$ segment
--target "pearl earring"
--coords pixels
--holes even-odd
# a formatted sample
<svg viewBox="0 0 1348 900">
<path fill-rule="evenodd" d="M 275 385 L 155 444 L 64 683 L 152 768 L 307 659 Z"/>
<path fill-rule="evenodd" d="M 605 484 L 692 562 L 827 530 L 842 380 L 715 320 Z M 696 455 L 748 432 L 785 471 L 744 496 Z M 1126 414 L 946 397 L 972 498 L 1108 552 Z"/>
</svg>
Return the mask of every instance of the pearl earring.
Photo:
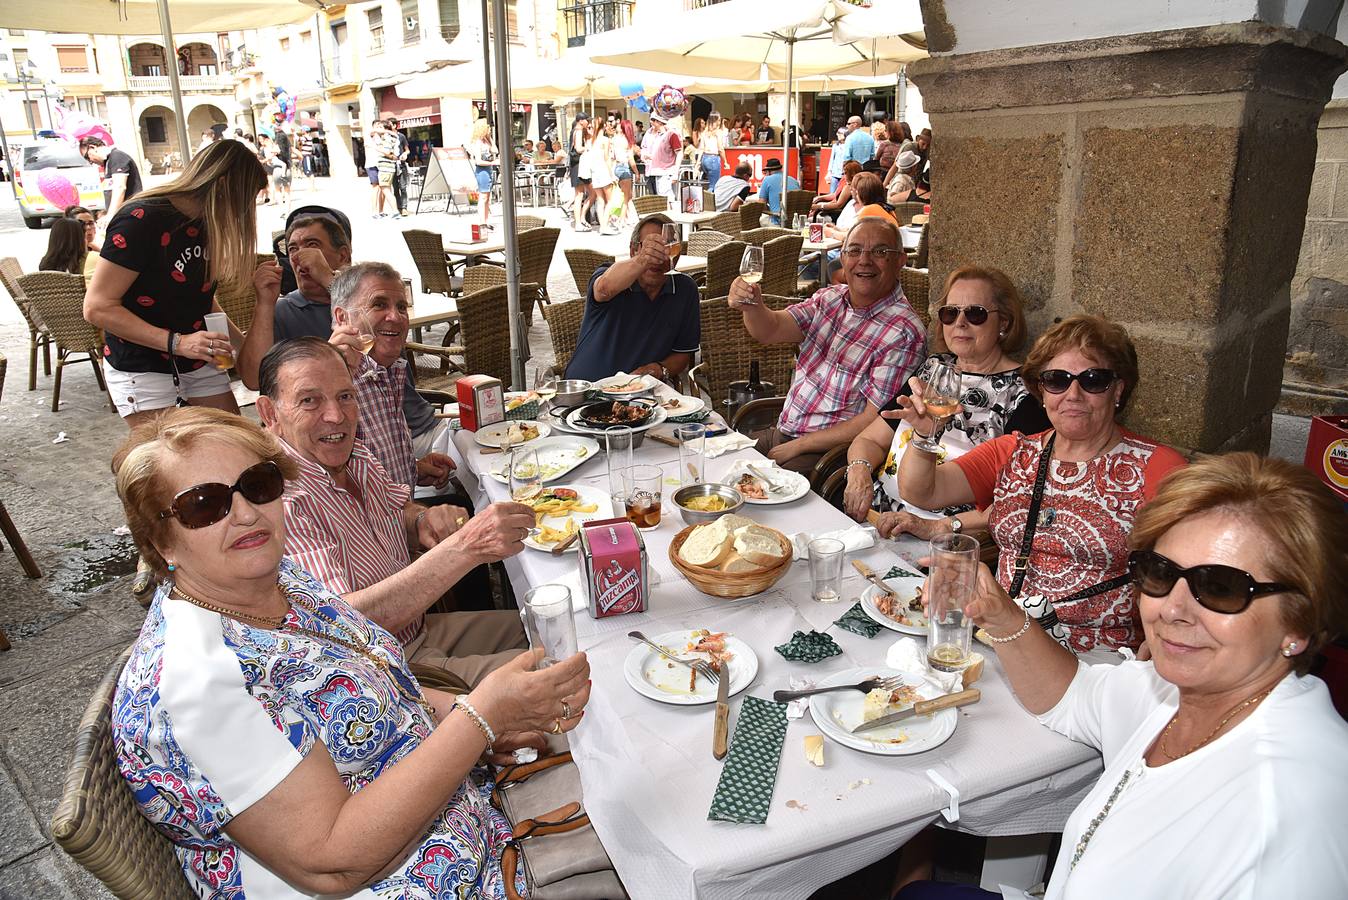
<svg viewBox="0 0 1348 900">
<path fill-rule="evenodd" d="M 1291 643 L 1281 651 L 1284 657 L 1289 658 L 1293 655 L 1298 645 L 1294 642 Z"/>
</svg>

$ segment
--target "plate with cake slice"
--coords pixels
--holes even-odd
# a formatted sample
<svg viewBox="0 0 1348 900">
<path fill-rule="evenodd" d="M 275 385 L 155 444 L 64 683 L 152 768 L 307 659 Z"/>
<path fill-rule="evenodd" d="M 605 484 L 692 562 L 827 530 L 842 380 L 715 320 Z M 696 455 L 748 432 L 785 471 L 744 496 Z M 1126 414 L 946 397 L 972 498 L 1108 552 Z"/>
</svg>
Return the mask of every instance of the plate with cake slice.
<svg viewBox="0 0 1348 900">
<path fill-rule="evenodd" d="M 896 723 L 860 733 L 851 730 L 868 721 L 901 711 L 921 700 L 933 699 L 947 693 L 936 681 L 885 667 L 861 667 L 838 672 L 821 681 L 817 686 L 826 687 L 859 683 L 871 678 L 907 677 L 905 683 L 893 690 L 878 689 L 865 694 L 856 690 L 816 694 L 810 698 L 811 715 L 816 725 L 825 736 L 846 747 L 874 754 L 897 756 L 921 753 L 941 745 L 953 734 L 958 723 L 959 711 L 954 708 L 943 709 L 931 716 L 915 716 Z"/>
</svg>

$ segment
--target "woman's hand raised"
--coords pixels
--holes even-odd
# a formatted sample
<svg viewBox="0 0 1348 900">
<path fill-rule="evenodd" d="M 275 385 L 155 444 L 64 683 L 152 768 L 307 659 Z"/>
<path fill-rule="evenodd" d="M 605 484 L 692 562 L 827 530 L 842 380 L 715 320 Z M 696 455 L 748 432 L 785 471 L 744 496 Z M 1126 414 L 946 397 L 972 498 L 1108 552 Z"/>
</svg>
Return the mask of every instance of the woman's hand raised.
<svg viewBox="0 0 1348 900">
<path fill-rule="evenodd" d="M 936 420 L 928 414 L 923 400 L 925 385 L 918 377 L 911 377 L 908 382 L 911 392 L 911 396 L 898 396 L 898 410 L 885 410 L 880 413 L 882 417 L 891 420 L 901 420 L 908 424 L 918 435 L 931 436 L 936 426 Z"/>
<path fill-rule="evenodd" d="M 977 581 L 972 599 L 964 608 L 964 614 L 995 637 L 1006 637 L 1020 630 L 1026 620 L 1023 608 L 1007 594 L 988 567 L 979 564 Z"/>
<path fill-rule="evenodd" d="M 534 667 L 542 657 L 542 650 L 528 650 L 488 675 L 469 695 L 470 701 L 498 735 L 513 732 L 553 732 L 558 721 L 563 732 L 575 729 L 590 693 L 588 658 L 582 652 L 547 668 L 534 671 Z"/>
</svg>

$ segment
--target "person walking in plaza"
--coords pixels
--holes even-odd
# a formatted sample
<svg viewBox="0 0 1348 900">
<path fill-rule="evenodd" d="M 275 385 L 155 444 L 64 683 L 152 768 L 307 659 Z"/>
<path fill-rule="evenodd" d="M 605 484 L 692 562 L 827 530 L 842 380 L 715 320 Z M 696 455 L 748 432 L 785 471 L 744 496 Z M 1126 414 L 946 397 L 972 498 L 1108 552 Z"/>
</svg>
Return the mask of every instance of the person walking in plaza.
<svg viewBox="0 0 1348 900">
<path fill-rule="evenodd" d="M 829 193 L 831 195 L 836 194 L 838 185 L 844 174 L 844 163 L 843 150 L 847 135 L 845 128 L 839 128 L 835 136 L 835 140 L 830 147 L 830 158 L 827 172 Z"/>
<path fill-rule="evenodd" d="M 572 203 L 573 227 L 575 231 L 585 231 L 589 228 L 586 218 L 595 198 L 590 169 L 591 159 L 588 154 L 591 141 L 590 118 L 584 113 L 580 113 L 573 125 L 569 149 L 569 167 L 570 179 L 574 192 Z"/>
<path fill-rule="evenodd" d="M 612 195 L 616 188 L 611 136 L 613 132 L 613 122 L 602 122 L 592 119 L 590 142 L 588 151 L 589 165 L 595 204 L 600 224 L 600 233 L 606 235 L 615 234 L 609 212 Z"/>
<path fill-rule="evenodd" d="M 622 196 L 622 214 L 616 224 L 619 229 L 628 227 L 636 222 L 636 215 L 632 205 L 634 172 L 637 166 L 635 154 L 636 142 L 635 131 L 630 121 L 623 119 L 617 123 L 613 137 L 613 154 L 615 161 L 615 177 Z"/>
<path fill-rule="evenodd" d="M 408 162 L 411 148 L 408 138 L 399 128 L 399 123 L 396 117 L 389 117 L 385 123 L 387 131 L 391 138 L 397 142 L 395 159 L 397 163 L 393 183 L 393 191 L 396 208 L 400 216 L 407 217 L 407 196 L 410 177 L 410 170 Z"/>
<path fill-rule="evenodd" d="M 678 134 L 667 127 L 667 120 L 654 113 L 651 117 L 651 126 L 642 142 L 641 156 L 646 165 L 648 193 L 670 197 L 672 177 L 677 168 L 679 155 L 682 148 L 682 142 Z"/>
<path fill-rule="evenodd" d="M 726 134 L 722 126 L 722 119 L 718 113 L 713 112 L 697 139 L 698 151 L 700 155 L 700 166 L 706 182 L 706 189 L 714 192 L 716 184 L 723 170 L 728 169 L 728 163 L 725 152 Z"/>
<path fill-rule="evenodd" d="M 102 167 L 106 215 L 109 222 L 123 204 L 137 196 L 142 190 L 142 179 L 137 164 L 129 154 L 114 145 L 106 144 L 100 137 L 87 136 L 79 141 L 79 150 L 86 160 Z"/>
<path fill-rule="evenodd" d="M 401 218 L 393 189 L 397 166 L 398 143 L 396 138 L 378 118 L 371 122 L 366 142 L 366 158 L 367 172 L 371 173 L 371 182 L 374 187 L 374 218 L 390 217 L 396 219 Z"/>
</svg>

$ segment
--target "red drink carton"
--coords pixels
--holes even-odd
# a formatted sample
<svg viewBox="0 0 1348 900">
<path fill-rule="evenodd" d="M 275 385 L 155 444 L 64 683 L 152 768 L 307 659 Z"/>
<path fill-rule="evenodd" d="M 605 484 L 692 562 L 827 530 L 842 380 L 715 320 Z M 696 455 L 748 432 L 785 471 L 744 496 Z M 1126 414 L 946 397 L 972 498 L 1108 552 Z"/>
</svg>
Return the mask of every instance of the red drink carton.
<svg viewBox="0 0 1348 900">
<path fill-rule="evenodd" d="M 821 223 L 811 223 L 809 226 L 809 239 L 811 242 L 820 243 L 824 241 L 824 225 Z"/>
<path fill-rule="evenodd" d="M 1304 461 L 1304 465 L 1323 481 L 1343 500 L 1348 504 L 1348 416 L 1317 416 L 1312 418 Z"/>
<path fill-rule="evenodd" d="M 505 417 L 505 408 L 503 387 L 499 379 L 483 374 L 463 377 L 456 382 L 456 390 L 460 411 L 460 424 L 465 430 L 476 431 L 485 426 L 504 421 Z"/>
<path fill-rule="evenodd" d="M 485 239 L 482 234 L 482 226 L 479 224 L 472 224 L 470 227 L 470 243 L 476 243 L 481 242 Z"/>
<path fill-rule="evenodd" d="M 582 523 L 578 554 L 581 579 L 589 596 L 589 613 L 594 618 L 647 611 L 649 592 L 648 557 L 642 536 L 634 524 L 624 517 Z"/>
</svg>

